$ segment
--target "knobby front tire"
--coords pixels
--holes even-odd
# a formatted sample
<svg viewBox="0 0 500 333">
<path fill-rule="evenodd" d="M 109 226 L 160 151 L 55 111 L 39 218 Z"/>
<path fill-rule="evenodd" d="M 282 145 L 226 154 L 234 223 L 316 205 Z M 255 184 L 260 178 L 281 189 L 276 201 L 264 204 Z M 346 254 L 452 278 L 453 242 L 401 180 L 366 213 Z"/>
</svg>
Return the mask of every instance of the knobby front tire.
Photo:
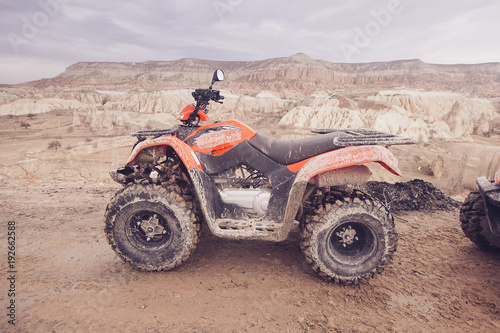
<svg viewBox="0 0 500 333">
<path fill-rule="evenodd" d="M 175 191 L 173 186 L 167 187 L 145 184 L 135 184 L 125 188 L 116 194 L 107 207 L 105 217 L 105 232 L 109 243 L 117 254 L 126 262 L 141 269 L 149 271 L 159 271 L 171 269 L 179 265 L 187 259 L 195 249 L 199 241 L 201 225 L 194 208 L 194 204 L 191 200 L 187 200 Z"/>
</svg>

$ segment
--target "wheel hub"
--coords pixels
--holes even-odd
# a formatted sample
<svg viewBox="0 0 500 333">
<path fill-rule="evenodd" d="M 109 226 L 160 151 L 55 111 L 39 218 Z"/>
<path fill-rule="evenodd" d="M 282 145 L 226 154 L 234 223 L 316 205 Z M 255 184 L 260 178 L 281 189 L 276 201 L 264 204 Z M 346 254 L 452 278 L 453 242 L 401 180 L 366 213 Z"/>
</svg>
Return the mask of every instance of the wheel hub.
<svg viewBox="0 0 500 333">
<path fill-rule="evenodd" d="M 167 233 L 166 229 L 159 223 L 159 220 L 156 214 L 155 214 L 146 220 L 144 220 L 137 222 L 138 226 L 140 226 L 146 237 L 146 240 L 149 241 L 153 238 L 157 238 L 162 236 Z"/>
<path fill-rule="evenodd" d="M 347 247 L 347 245 L 350 245 L 360 239 L 355 235 L 357 234 L 356 230 L 352 229 L 351 225 L 350 225 L 346 227 L 343 227 L 340 231 L 336 232 L 336 236 L 338 236 L 339 240 L 338 240 L 342 245 L 343 247 Z"/>
</svg>

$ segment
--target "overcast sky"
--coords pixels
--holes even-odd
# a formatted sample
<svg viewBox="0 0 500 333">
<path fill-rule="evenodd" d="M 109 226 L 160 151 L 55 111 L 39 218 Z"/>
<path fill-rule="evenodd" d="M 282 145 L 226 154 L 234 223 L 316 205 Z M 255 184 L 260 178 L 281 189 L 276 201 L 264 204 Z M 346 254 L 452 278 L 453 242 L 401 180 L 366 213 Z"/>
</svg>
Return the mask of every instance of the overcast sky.
<svg viewBox="0 0 500 333">
<path fill-rule="evenodd" d="M 172 60 L 187 57 L 217 60 L 258 60 L 289 56 L 302 51 L 313 58 L 337 62 L 363 62 L 386 61 L 417 58 L 429 63 L 469 63 L 500 62 L 500 1 L 495 0 L 291 0 L 145 0 L 132 2 L 112 0 L 0 0 L 0 83 L 16 83 L 56 76 L 73 63 L 84 61 L 116 61 L 139 62 L 150 60 Z"/>
</svg>

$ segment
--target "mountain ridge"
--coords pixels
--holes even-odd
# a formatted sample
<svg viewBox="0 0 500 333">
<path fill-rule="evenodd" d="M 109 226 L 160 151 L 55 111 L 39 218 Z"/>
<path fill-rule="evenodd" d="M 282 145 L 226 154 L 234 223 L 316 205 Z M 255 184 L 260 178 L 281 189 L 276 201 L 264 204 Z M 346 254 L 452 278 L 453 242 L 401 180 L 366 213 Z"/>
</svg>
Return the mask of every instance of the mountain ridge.
<svg viewBox="0 0 500 333">
<path fill-rule="evenodd" d="M 338 63 L 312 58 L 302 52 L 291 56 L 253 61 L 224 61 L 193 58 L 184 58 L 166 61 L 122 62 L 79 62 L 67 67 L 64 72 L 52 78 L 38 80 L 11 86 L 20 87 L 29 87 L 45 90 L 92 88 L 117 90 L 137 87 L 141 89 L 160 90 L 166 88 L 190 88 L 205 85 L 211 78 L 214 69 L 221 68 L 226 71 L 228 81 L 220 83 L 220 87 L 237 90 L 256 91 L 268 90 L 278 92 L 285 98 L 300 94 L 309 94 L 315 91 L 331 91 L 356 87 L 384 86 L 389 88 L 400 87 L 414 89 L 451 91 L 479 97 L 500 97 L 500 63 L 460 64 L 430 64 L 418 59 L 398 60 L 383 62 L 355 63 Z"/>
</svg>

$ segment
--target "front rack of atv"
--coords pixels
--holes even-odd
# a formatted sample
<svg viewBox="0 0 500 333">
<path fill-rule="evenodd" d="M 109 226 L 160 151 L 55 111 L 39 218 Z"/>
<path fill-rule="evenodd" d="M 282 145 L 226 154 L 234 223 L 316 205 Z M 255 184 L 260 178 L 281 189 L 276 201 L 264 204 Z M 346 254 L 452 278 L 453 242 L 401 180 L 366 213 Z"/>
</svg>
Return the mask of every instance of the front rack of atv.
<svg viewBox="0 0 500 333">
<path fill-rule="evenodd" d="M 335 132 L 343 132 L 349 134 L 348 136 L 341 136 L 335 137 L 333 141 L 334 145 L 341 147 L 368 145 L 385 145 L 383 146 L 396 145 L 413 144 L 417 143 L 417 140 L 394 134 L 382 132 L 370 129 L 363 128 L 359 129 L 316 129 L 312 130 L 313 133 L 324 134 Z"/>
<path fill-rule="evenodd" d="M 152 136 L 157 137 L 159 136 L 171 134 L 175 132 L 175 128 L 168 128 L 164 129 L 155 129 L 141 130 L 130 134 L 131 136 L 140 137 Z"/>
</svg>

